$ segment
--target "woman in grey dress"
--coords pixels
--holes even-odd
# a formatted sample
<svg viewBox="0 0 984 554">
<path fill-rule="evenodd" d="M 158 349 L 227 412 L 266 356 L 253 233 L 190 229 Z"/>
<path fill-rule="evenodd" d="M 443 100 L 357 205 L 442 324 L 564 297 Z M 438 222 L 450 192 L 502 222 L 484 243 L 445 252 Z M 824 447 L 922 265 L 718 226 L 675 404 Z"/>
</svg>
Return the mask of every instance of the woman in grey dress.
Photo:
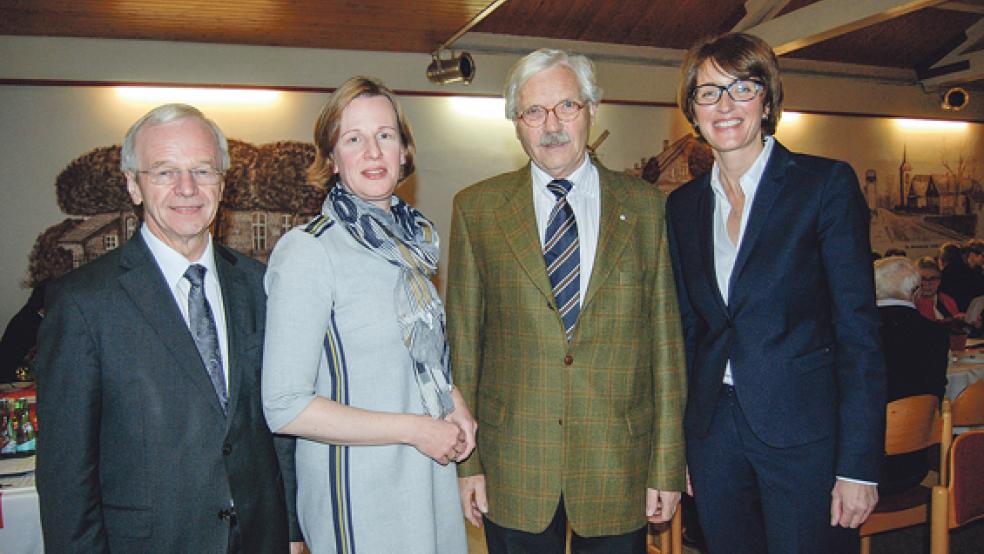
<svg viewBox="0 0 984 554">
<path fill-rule="evenodd" d="M 268 300 L 262 388 L 265 415 L 272 431 L 297 436 L 298 518 L 312 553 L 465 553 L 467 549 L 454 465 L 474 449 L 476 423 L 451 382 L 444 329 L 444 308 L 431 282 L 439 255 L 438 237 L 430 221 L 393 194 L 398 183 L 413 171 L 414 142 L 408 123 L 392 92 L 374 79 L 355 77 L 343 84 L 329 99 L 315 126 L 316 159 L 310 170 L 313 180 L 331 187 L 320 217 L 289 232 L 276 244 L 266 276 Z"/>
</svg>

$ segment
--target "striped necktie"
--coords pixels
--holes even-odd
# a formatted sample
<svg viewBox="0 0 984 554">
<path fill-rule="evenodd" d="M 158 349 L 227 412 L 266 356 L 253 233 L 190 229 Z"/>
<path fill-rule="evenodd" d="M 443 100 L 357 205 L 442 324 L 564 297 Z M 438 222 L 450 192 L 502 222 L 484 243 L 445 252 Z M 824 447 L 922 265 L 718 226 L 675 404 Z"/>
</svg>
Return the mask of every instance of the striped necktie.
<svg viewBox="0 0 984 554">
<path fill-rule="evenodd" d="M 544 255 L 546 269 L 563 323 L 567 340 L 571 340 L 580 309 L 580 257 L 577 225 L 574 213 L 566 198 L 573 185 L 569 180 L 556 179 L 550 182 L 547 187 L 557 199 L 549 217 L 545 234 Z"/>
<path fill-rule="evenodd" d="M 203 361 L 221 406 L 223 413 L 227 413 L 228 407 L 228 398 L 216 323 L 210 306 L 205 296 L 203 285 L 206 271 L 205 267 L 199 264 L 191 264 L 183 276 L 192 284 L 188 295 L 189 325 L 194 341 Z"/>
</svg>

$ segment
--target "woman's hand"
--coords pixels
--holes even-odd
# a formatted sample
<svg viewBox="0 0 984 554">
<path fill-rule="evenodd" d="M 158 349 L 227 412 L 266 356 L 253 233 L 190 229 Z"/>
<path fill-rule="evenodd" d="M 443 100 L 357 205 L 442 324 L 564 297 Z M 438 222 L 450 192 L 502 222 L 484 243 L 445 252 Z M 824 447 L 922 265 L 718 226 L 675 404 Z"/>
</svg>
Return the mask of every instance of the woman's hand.
<svg viewBox="0 0 984 554">
<path fill-rule="evenodd" d="M 468 458 L 476 445 L 476 433 L 478 425 L 468 408 L 463 398 L 457 388 L 452 389 L 452 397 L 455 407 L 454 411 L 447 416 L 446 420 L 457 425 L 465 435 L 465 442 L 464 449 L 454 458 L 456 462 L 461 462 Z"/>
<path fill-rule="evenodd" d="M 434 419 L 429 416 L 414 416 L 412 439 L 408 441 L 419 451 L 443 465 L 447 464 L 452 460 L 456 460 L 461 453 L 466 451 L 466 439 L 465 434 L 456 423 L 450 421 Z"/>
</svg>

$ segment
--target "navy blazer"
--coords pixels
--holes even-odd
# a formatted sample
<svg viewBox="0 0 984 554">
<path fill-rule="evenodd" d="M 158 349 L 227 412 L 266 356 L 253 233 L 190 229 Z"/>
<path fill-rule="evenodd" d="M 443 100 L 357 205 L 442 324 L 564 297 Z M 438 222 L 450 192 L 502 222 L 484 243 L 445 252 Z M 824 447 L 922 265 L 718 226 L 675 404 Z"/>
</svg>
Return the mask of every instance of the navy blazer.
<svg viewBox="0 0 984 554">
<path fill-rule="evenodd" d="M 265 311 L 262 264 L 215 244 L 214 256 L 225 307 L 229 348 L 229 417 L 223 413 L 192 336 L 150 250 L 139 233 L 121 247 L 64 276 L 48 288 L 47 313 L 40 332 L 37 370 L 39 431 L 37 479 L 45 547 L 50 552 L 226 552 L 230 524 L 221 518 L 234 502 L 245 554 L 288 551 L 288 517 L 285 495 L 294 497 L 293 441 L 278 438 L 277 447 L 263 417 L 259 393 Z"/>
<path fill-rule="evenodd" d="M 738 401 L 753 432 L 765 443 L 782 449 L 836 436 L 836 475 L 875 482 L 883 454 L 885 395 L 885 370 L 880 344 L 869 239 L 869 213 L 853 170 L 844 162 L 792 153 L 776 142 L 755 195 L 725 301 L 717 285 L 714 265 L 712 220 L 715 200 L 708 173 L 673 191 L 668 200 L 669 234 L 687 350 L 689 390 L 685 422 L 686 433 L 705 437 L 718 398 L 726 363 L 729 359 Z"/>
</svg>

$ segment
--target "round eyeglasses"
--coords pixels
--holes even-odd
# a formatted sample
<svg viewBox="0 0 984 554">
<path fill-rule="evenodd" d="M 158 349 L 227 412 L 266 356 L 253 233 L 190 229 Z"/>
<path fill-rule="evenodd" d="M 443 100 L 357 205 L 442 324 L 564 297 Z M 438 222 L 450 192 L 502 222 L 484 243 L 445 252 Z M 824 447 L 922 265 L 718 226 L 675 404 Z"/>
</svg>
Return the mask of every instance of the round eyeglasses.
<svg viewBox="0 0 984 554">
<path fill-rule="evenodd" d="M 764 87 L 764 84 L 760 81 L 748 79 L 736 79 L 727 85 L 705 84 L 696 86 L 693 91 L 692 96 L 693 101 L 699 105 L 713 105 L 719 102 L 724 92 L 727 92 L 731 99 L 736 102 L 747 102 L 754 99 Z"/>
<path fill-rule="evenodd" d="M 583 109 L 585 104 L 570 99 L 566 99 L 561 101 L 551 108 L 547 108 L 541 105 L 534 105 L 522 111 L 517 117 L 530 127 L 538 127 L 544 124 L 550 112 L 553 112 L 557 119 L 562 122 L 569 122 L 575 120 Z"/>
<path fill-rule="evenodd" d="M 218 184 L 221 180 L 223 174 L 210 167 L 203 167 L 188 169 L 182 169 L 174 167 L 161 167 L 153 169 L 137 171 L 137 173 L 148 175 L 150 182 L 155 185 L 160 186 L 172 186 L 180 180 L 182 173 L 187 172 L 196 184 L 202 186 L 212 186 Z"/>
</svg>

